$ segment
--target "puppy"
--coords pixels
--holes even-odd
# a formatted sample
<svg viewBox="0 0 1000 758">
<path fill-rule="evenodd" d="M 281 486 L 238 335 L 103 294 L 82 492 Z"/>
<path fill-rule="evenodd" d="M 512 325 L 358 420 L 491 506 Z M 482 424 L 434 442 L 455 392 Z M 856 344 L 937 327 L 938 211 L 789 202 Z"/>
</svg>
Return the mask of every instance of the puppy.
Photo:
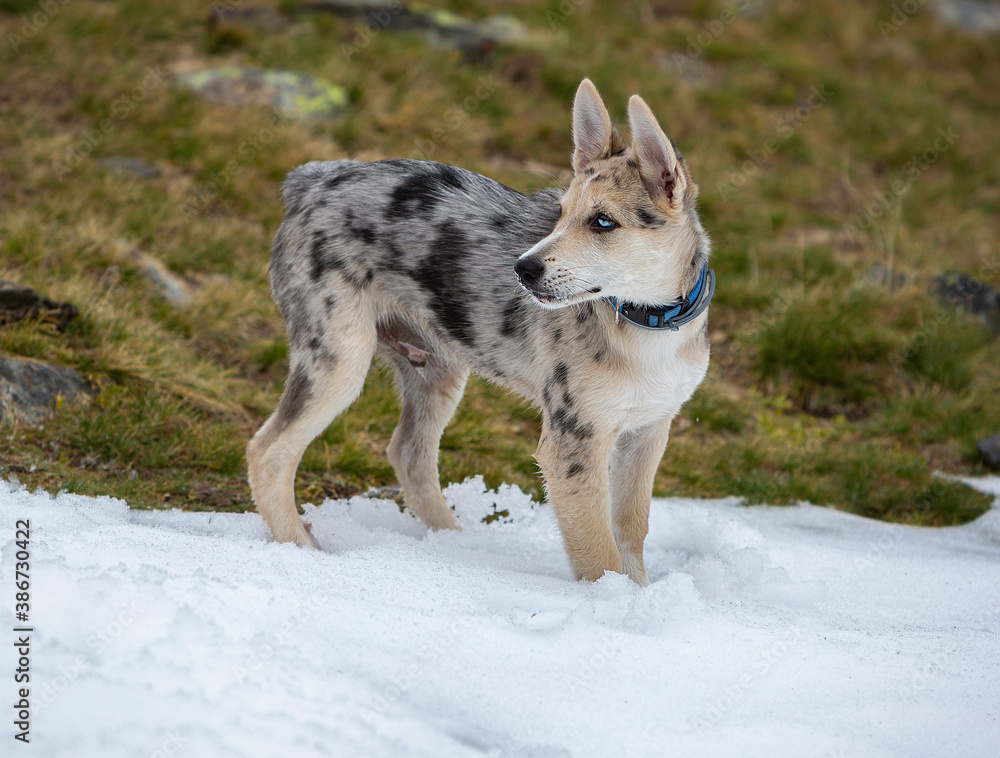
<svg viewBox="0 0 1000 758">
<path fill-rule="evenodd" d="M 536 454 L 576 578 L 594 581 L 608 571 L 625 573 L 641 586 L 648 583 L 642 556 L 654 477 L 668 440 L 671 422 L 705 376 L 709 361 L 706 308 L 714 290 L 714 275 L 708 268 L 709 242 L 696 211 L 697 188 L 685 162 L 644 101 L 636 95 L 629 102 L 630 147 L 617 132 L 593 83 L 582 81 L 573 107 L 574 179 L 568 189 L 524 195 L 478 174 L 438 163 L 406 160 L 313 162 L 293 170 L 282 188 L 286 215 L 273 244 L 270 268 L 273 296 L 288 326 L 290 371 L 281 403 L 248 445 L 249 478 L 255 503 L 277 540 L 317 548 L 294 508 L 294 477 L 305 447 L 358 397 L 376 351 L 393 364 L 403 411 L 387 450 L 409 509 L 433 529 L 459 528 L 440 491 L 438 445 L 471 371 L 521 394 L 542 409 L 542 430 Z"/>
</svg>

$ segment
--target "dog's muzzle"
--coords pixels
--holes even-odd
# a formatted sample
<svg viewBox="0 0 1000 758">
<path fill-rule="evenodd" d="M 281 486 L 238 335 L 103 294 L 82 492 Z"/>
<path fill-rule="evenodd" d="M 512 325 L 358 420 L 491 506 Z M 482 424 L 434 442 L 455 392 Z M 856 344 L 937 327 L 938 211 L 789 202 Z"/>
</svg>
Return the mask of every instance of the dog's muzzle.
<svg viewBox="0 0 1000 758">
<path fill-rule="evenodd" d="M 522 285 L 530 290 L 534 289 L 544 275 L 545 265 L 535 256 L 528 256 L 518 260 L 514 267 L 514 269 Z"/>
</svg>

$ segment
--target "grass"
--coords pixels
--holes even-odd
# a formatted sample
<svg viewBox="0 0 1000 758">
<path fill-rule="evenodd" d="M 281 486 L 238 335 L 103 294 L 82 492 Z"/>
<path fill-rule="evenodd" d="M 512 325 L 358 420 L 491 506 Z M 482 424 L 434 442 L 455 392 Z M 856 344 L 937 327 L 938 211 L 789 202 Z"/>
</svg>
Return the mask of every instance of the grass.
<svg viewBox="0 0 1000 758">
<path fill-rule="evenodd" d="M 136 0 L 67 2 L 21 45 L 9 41 L 41 7 L 29 0 L 0 0 L 0 203 L 0 275 L 79 306 L 82 315 L 63 334 L 40 322 L 0 328 L 0 352 L 72 365 L 102 390 L 93 403 L 67 404 L 40 428 L 7 420 L 0 466 L 29 485 L 124 497 L 138 507 L 249 508 L 242 455 L 245 441 L 278 401 L 287 368 L 287 342 L 266 285 L 267 250 L 281 218 L 277 187 L 287 170 L 307 160 L 418 155 L 478 170 L 525 192 L 547 186 L 570 165 L 570 98 L 583 75 L 595 80 L 619 122 L 630 94 L 641 91 L 681 149 L 701 186 L 700 208 L 712 237 L 719 284 L 711 318 L 713 360 L 708 379 L 680 416 L 656 481 L 657 494 L 740 495 L 750 502 L 816 501 L 877 518 L 932 525 L 963 523 L 989 506 L 985 497 L 931 475 L 981 473 L 974 440 L 1000 430 L 998 345 L 978 321 L 945 307 L 927 293 L 932 276 L 955 269 L 1000 286 L 1000 164 L 995 160 L 1000 41 L 943 27 L 926 7 L 884 39 L 876 23 L 892 14 L 891 2 L 762 3 L 692 46 L 724 11 L 719 2 L 561 3 L 554 0 L 453 0 L 440 5 L 475 19 L 505 11 L 548 38 L 538 48 L 499 48 L 470 60 L 413 32 L 381 31 L 360 37 L 358 26 L 326 15 L 298 16 L 282 30 L 209 30 L 204 3 L 187 0 L 160 3 L 155 14 Z M 481 472 L 491 486 L 513 481 L 540 498 L 540 481 L 532 460 L 540 419 L 525 402 L 474 379 L 442 443 L 441 478 L 448 482 Z M 299 471 L 299 497 L 311 502 L 394 482 L 384 452 L 399 410 L 387 372 L 374 369 L 358 402 L 311 446 Z M 188 61 L 206 65 L 234 62 L 302 71 L 344 85 L 352 102 L 346 116 L 275 126 L 268 111 L 211 106 L 173 86 L 170 71 Z M 182 310 L 165 304 L 122 249 L 145 249 L 191 283 L 194 301 Z M 161 170 L 153 180 L 116 174 L 98 162 L 109 156 L 136 157 Z M 906 279 L 894 289 L 869 274 L 876 264 Z M 934 148 L 942 129 L 958 136 Z"/>
</svg>

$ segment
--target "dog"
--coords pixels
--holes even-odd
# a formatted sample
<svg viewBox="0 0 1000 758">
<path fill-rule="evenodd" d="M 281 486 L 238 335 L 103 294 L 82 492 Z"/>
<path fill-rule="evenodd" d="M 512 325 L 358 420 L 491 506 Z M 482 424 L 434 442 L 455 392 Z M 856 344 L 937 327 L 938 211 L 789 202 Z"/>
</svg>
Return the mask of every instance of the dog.
<svg viewBox="0 0 1000 758">
<path fill-rule="evenodd" d="M 285 216 L 273 244 L 269 271 L 273 294 L 289 333 L 289 376 L 278 407 L 247 445 L 248 475 L 254 501 L 277 541 L 318 548 L 296 511 L 293 486 L 297 467 L 308 444 L 359 396 L 376 351 L 392 363 L 403 410 L 386 452 L 402 487 L 406 507 L 433 530 L 460 528 L 441 494 L 438 466 L 439 441 L 472 371 L 518 393 L 542 409 L 542 429 L 536 455 L 576 579 L 595 581 L 608 572 L 624 573 L 641 586 L 648 584 L 643 555 L 654 476 L 665 449 L 672 421 L 706 375 L 709 359 L 706 309 L 714 288 L 714 275 L 708 268 L 709 240 L 696 211 L 697 187 L 683 158 L 640 96 L 629 99 L 630 147 L 618 133 L 595 86 L 585 78 L 576 93 L 572 115 L 574 179 L 565 191 L 548 189 L 527 196 L 480 175 L 440 163 L 407 160 L 311 162 L 291 171 L 282 188 Z"/>
</svg>

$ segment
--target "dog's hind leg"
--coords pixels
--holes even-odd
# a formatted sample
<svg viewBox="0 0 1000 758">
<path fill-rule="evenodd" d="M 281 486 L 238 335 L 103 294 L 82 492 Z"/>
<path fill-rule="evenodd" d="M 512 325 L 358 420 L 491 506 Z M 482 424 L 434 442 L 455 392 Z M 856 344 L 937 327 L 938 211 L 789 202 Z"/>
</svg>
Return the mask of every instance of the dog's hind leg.
<svg viewBox="0 0 1000 758">
<path fill-rule="evenodd" d="M 624 570 L 634 582 L 642 586 L 648 585 L 643 556 L 643 545 L 648 532 L 648 521 L 654 477 L 667 443 L 673 414 L 659 421 L 637 430 L 623 434 L 618 438 L 612 461 L 611 487 L 613 527 Z"/>
<path fill-rule="evenodd" d="M 255 505 L 270 528 L 275 540 L 314 548 L 318 547 L 298 516 L 294 498 L 294 483 L 297 467 L 309 443 L 358 397 L 363 387 L 376 345 L 374 328 L 371 323 L 356 322 L 353 329 L 314 337 L 307 345 L 297 343 L 293 335 L 290 361 L 291 367 L 284 393 L 277 409 L 249 443 L 247 450 L 249 480 Z"/>
<path fill-rule="evenodd" d="M 460 529 L 441 492 L 438 462 L 440 438 L 462 397 L 469 371 L 433 355 L 422 370 L 415 368 L 395 353 L 393 359 L 397 374 L 397 384 L 402 403 L 401 416 L 388 447 L 387 454 L 403 490 L 405 505 L 432 529 Z"/>
</svg>

